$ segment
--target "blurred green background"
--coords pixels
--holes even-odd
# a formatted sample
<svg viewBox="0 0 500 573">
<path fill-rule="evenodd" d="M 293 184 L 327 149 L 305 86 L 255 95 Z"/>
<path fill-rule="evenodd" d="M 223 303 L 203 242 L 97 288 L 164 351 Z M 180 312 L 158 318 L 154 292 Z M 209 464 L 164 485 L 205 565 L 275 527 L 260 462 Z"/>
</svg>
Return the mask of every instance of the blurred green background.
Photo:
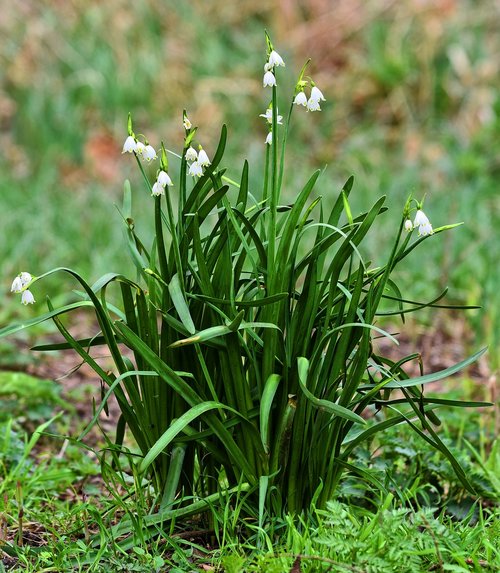
<svg viewBox="0 0 500 573">
<path fill-rule="evenodd" d="M 134 191 L 136 217 L 141 235 L 151 238 L 151 205 L 132 158 L 120 155 L 129 111 L 134 115 L 134 128 L 157 146 L 162 139 L 173 150 L 182 146 L 182 110 L 186 108 L 205 150 L 213 154 L 222 122 L 229 125 L 229 139 L 225 164 L 231 177 L 238 178 L 244 158 L 250 159 L 252 184 L 259 188 L 267 124 L 257 116 L 267 108 L 269 96 L 261 86 L 265 51 L 264 28 L 288 64 L 280 83 L 283 112 L 291 96 L 296 77 L 305 59 L 312 58 L 310 73 L 327 98 L 321 114 L 295 113 L 289 141 L 285 196 L 289 202 L 313 169 L 326 167 L 316 192 L 333 199 L 348 175 L 355 174 L 352 211 L 366 210 L 381 194 L 387 194 L 390 208 L 363 253 L 377 265 L 394 235 L 406 197 L 411 192 L 419 199 L 426 193 L 426 212 L 435 227 L 464 220 L 465 226 L 425 242 L 397 276 L 406 298 L 425 299 L 450 286 L 449 302 L 483 304 L 483 311 L 468 312 L 460 330 L 467 346 L 490 344 L 489 365 L 497 369 L 500 334 L 500 236 L 500 197 L 498 189 L 500 170 L 500 4 L 494 0 L 421 0 L 387 1 L 337 0 L 205 2 L 141 1 L 25 0 L 11 4 L 3 0 L 0 24 L 0 170 L 1 284 L 5 294 L 0 323 L 41 310 L 21 307 L 17 297 L 7 295 L 13 277 L 21 270 L 39 274 L 55 266 L 72 266 L 92 282 L 105 271 L 132 272 L 122 237 L 121 218 L 114 204 L 120 205 L 123 181 L 130 177 Z M 50 280 L 36 285 L 33 292 L 41 303 L 46 294 L 63 299 L 74 285 Z M 454 313 L 448 312 L 443 320 L 434 313 L 423 316 L 428 328 L 455 328 Z"/>
</svg>

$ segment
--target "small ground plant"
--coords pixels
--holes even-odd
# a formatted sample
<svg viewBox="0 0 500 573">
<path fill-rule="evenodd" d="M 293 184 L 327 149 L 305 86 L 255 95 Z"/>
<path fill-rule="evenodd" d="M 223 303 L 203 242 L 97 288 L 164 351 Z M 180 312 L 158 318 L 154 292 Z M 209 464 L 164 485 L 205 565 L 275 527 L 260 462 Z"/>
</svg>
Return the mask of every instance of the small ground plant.
<svg viewBox="0 0 500 573">
<path fill-rule="evenodd" d="M 343 472 L 363 473 L 349 458 L 355 448 L 382 430 L 405 422 L 448 459 L 465 488 L 472 490 L 464 471 L 434 429 L 440 423 L 435 411 L 442 406 L 469 407 L 485 404 L 426 397 L 424 385 L 453 374 L 478 358 L 483 351 L 441 372 L 409 378 L 404 365 L 420 359 L 417 353 L 396 361 L 378 353 L 375 338 L 383 336 L 397 344 L 396 338 L 376 325 L 380 316 L 401 316 L 424 307 L 437 307 L 445 292 L 426 304 L 405 299 L 390 275 L 416 247 L 457 225 L 433 228 L 419 202 L 411 197 L 403 207 L 387 262 L 375 267 L 361 256 L 372 225 L 383 222 L 385 196 L 360 215 L 353 215 L 348 201 L 354 178 L 349 178 L 328 211 L 321 196 L 336 193 L 322 184 L 319 170 L 300 186 L 285 156 L 292 113 L 318 113 L 325 98 L 303 66 L 291 95 L 285 122 L 279 111 L 285 104 L 278 92 L 280 68 L 286 66 L 268 37 L 263 86 L 271 101 L 262 116 L 268 127 L 265 166 L 259 189 L 249 186 L 249 164 L 244 162 L 238 183 L 227 176 L 223 163 L 228 130 L 223 126 L 216 151 L 211 158 L 198 142 L 198 130 L 183 111 L 184 147 L 179 155 L 162 145 L 157 151 L 144 136 L 136 134 L 130 117 L 123 151 L 135 157 L 153 206 L 154 242 L 146 246 L 135 228 L 131 203 L 139 196 L 126 181 L 122 213 L 128 248 L 137 270 L 136 279 L 110 272 L 91 285 L 72 269 L 58 268 L 36 277 L 24 271 L 13 281 L 12 290 L 21 294 L 23 304 L 34 303 L 31 285 L 50 274 L 69 273 L 81 285 L 80 300 L 56 309 L 47 297 L 48 313 L 0 331 L 1 336 L 52 319 L 66 341 L 36 346 L 36 350 L 74 349 L 105 383 L 107 390 L 81 439 L 87 434 L 114 394 L 121 411 L 114 445 L 110 445 L 114 467 L 127 467 L 138 487 L 154 492 L 153 511 L 143 519 L 142 534 L 172 520 L 197 513 L 237 492 L 258 510 L 260 526 L 265 515 L 298 514 L 312 505 L 324 509 L 335 493 Z M 61 317 L 82 308 L 94 312 L 99 329 L 85 340 L 73 337 Z M 113 369 L 104 368 L 92 355 L 92 348 L 106 346 L 113 361 Z M 133 527 L 131 515 L 113 530 L 117 537 Z M 298 188 L 290 204 L 282 202 L 282 189 Z M 138 451 L 131 451 L 124 439 L 126 430 L 132 435 Z"/>
</svg>

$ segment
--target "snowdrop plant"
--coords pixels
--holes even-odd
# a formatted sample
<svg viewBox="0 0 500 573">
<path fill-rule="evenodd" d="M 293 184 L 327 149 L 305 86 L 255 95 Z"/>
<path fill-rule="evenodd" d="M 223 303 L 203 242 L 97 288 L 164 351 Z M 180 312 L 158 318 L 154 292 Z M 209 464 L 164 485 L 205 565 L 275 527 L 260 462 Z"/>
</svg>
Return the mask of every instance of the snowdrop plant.
<svg viewBox="0 0 500 573">
<path fill-rule="evenodd" d="M 331 499 L 344 472 L 361 473 L 349 460 L 353 448 L 387 428 L 405 422 L 449 460 L 466 488 L 472 489 L 466 476 L 436 431 L 440 406 L 474 406 L 481 403 L 450 401 L 425 395 L 426 385 L 458 371 L 478 358 L 477 354 L 441 372 L 410 377 L 405 367 L 419 355 L 393 360 L 379 352 L 376 337 L 384 337 L 396 345 L 398 340 L 379 326 L 380 316 L 401 316 L 425 306 L 438 307 L 444 292 L 427 305 L 402 296 L 391 275 L 412 250 L 454 225 L 432 229 L 418 202 L 414 224 L 420 236 L 410 232 L 413 198 L 404 205 L 389 257 L 372 268 L 362 255 L 364 243 L 386 209 L 384 196 L 355 216 L 348 202 L 354 179 L 350 176 L 329 209 L 313 191 L 324 177 L 318 170 L 298 186 L 293 203 L 284 203 L 280 192 L 287 172 L 287 185 L 296 185 L 300 177 L 291 165 L 285 171 L 288 129 L 296 105 L 316 110 L 325 97 L 301 70 L 294 93 L 281 96 L 290 103 L 286 122 L 278 113 L 277 69 L 285 65 L 268 36 L 263 99 L 271 92 L 271 104 L 263 115 L 270 129 L 266 141 L 261 196 L 249 187 L 249 164 L 244 161 L 238 183 L 225 175 L 224 161 L 227 133 L 225 125 L 211 159 L 202 147 L 193 147 L 197 130 L 183 112 L 184 145 L 180 153 L 169 152 L 162 144 L 156 180 L 146 173 L 140 158 L 148 147 L 136 139 L 130 118 L 123 153 L 135 154 L 148 194 L 153 196 L 154 241 L 148 246 L 140 238 L 133 218 L 132 201 L 146 200 L 140 189 L 125 183 L 123 213 L 128 248 L 137 271 L 137 279 L 110 272 L 91 285 L 73 270 L 62 268 L 45 273 L 67 273 L 82 286 L 81 299 L 56 309 L 49 300 L 46 314 L 0 330 L 0 337 L 45 320 L 54 320 L 63 340 L 37 346 L 36 350 L 73 350 L 92 367 L 107 387 L 81 440 L 104 412 L 110 395 L 114 395 L 121 410 L 114 453 L 126 452 L 124 432 L 137 444 L 132 469 L 143 480 L 148 480 L 156 494 L 141 535 L 155 534 L 158 524 L 199 511 L 234 489 L 245 491 L 262 516 L 287 510 L 298 513 L 314 503 L 321 508 Z M 94 312 L 97 330 L 84 340 L 74 337 L 59 317 L 76 309 Z M 25 304 L 33 302 L 26 289 L 33 277 L 23 272 L 12 282 L 12 292 L 23 292 Z M 93 358 L 93 349 L 105 345 L 115 366 L 106 370 Z M 128 517 L 111 531 L 118 537 L 134 527 Z M 180 164 L 175 182 L 169 177 L 168 155 Z M 108 302 L 110 289 L 117 289 L 122 303 Z M 311 89 L 309 100 L 303 89 Z"/>
</svg>

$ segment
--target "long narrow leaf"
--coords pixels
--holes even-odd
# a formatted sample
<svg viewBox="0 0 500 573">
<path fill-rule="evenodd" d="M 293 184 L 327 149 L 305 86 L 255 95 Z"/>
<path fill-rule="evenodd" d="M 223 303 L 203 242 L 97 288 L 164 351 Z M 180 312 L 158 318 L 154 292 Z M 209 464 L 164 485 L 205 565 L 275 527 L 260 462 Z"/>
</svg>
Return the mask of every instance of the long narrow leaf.
<svg viewBox="0 0 500 573">
<path fill-rule="evenodd" d="M 376 385 L 386 389 L 399 389 L 422 385 L 437 381 L 450 376 L 458 372 L 464 368 L 478 360 L 487 350 L 487 348 L 483 348 L 472 356 L 458 363 L 443 370 L 433 373 L 418 377 L 412 378 L 406 380 L 383 382 Z M 360 390 L 369 390 L 375 387 L 372 385 L 365 385 L 360 387 Z"/>
<path fill-rule="evenodd" d="M 303 357 L 299 357 L 298 362 L 299 384 L 301 389 L 308 400 L 316 407 L 324 410 L 330 413 L 350 421 L 362 424 L 366 424 L 366 421 L 358 415 L 347 408 L 339 405 L 328 400 L 316 398 L 307 388 L 306 384 L 307 380 L 307 375 L 309 367 L 309 361 Z"/>
</svg>

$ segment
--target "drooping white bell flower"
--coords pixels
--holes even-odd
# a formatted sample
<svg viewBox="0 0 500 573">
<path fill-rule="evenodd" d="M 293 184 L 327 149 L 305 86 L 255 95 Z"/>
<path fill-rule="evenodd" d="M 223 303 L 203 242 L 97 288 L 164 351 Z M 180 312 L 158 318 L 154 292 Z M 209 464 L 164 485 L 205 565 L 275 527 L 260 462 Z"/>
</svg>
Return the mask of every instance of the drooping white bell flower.
<svg viewBox="0 0 500 573">
<path fill-rule="evenodd" d="M 152 196 L 157 196 L 164 195 L 165 193 L 165 187 L 158 181 L 157 181 L 153 184 L 152 189 Z"/>
<path fill-rule="evenodd" d="M 307 108 L 307 103 L 308 103 L 306 94 L 302 91 L 295 96 L 295 98 L 292 104 L 301 105 Z"/>
<path fill-rule="evenodd" d="M 23 287 L 25 286 L 32 281 L 32 276 L 30 273 L 26 272 L 21 272 L 19 276 L 22 283 Z"/>
<path fill-rule="evenodd" d="M 273 137 L 272 132 L 269 132 L 266 138 L 265 143 L 271 146 Z"/>
<path fill-rule="evenodd" d="M 21 300 L 22 304 L 26 305 L 35 303 L 35 300 L 33 295 L 29 290 L 25 290 L 22 294 Z"/>
<path fill-rule="evenodd" d="M 274 75 L 271 71 L 267 71 L 264 75 L 263 80 L 263 87 L 268 87 L 266 86 L 272 87 L 277 85 L 275 76 Z"/>
<path fill-rule="evenodd" d="M 418 208 L 414 221 L 414 227 L 418 227 L 418 234 L 421 236 L 425 236 L 433 234 L 433 229 L 431 224 L 428 218 L 422 210 Z"/>
<path fill-rule="evenodd" d="M 123 147 L 122 153 L 131 153 L 135 151 L 136 151 L 137 142 L 136 142 L 134 137 L 130 135 L 129 135 L 125 141 Z"/>
<path fill-rule="evenodd" d="M 322 101 L 326 101 L 321 91 L 316 86 L 312 86 L 311 92 L 310 99 L 317 102 Z"/>
<path fill-rule="evenodd" d="M 263 118 L 267 119 L 268 123 L 272 125 L 272 121 L 273 117 L 272 107 L 270 107 L 266 110 L 266 114 L 260 114 L 259 117 L 263 117 Z M 277 124 L 282 126 L 282 122 L 283 116 L 282 116 L 278 114 L 277 117 Z"/>
<path fill-rule="evenodd" d="M 135 150 L 134 150 L 137 155 L 142 155 L 146 147 L 142 142 L 138 141 L 137 140 L 136 145 Z"/>
<path fill-rule="evenodd" d="M 320 104 L 318 100 L 314 100 L 310 98 L 307 103 L 307 107 L 308 111 L 314 112 L 315 111 L 321 111 L 321 109 Z"/>
<path fill-rule="evenodd" d="M 23 284 L 21 279 L 20 276 L 16 276 L 12 283 L 11 290 L 11 292 L 19 293 L 21 292 L 23 288 Z"/>
<path fill-rule="evenodd" d="M 413 225 L 411 220 L 410 219 L 406 219 L 404 223 L 404 227 L 405 231 L 410 232 L 413 230 Z"/>
<path fill-rule="evenodd" d="M 274 50 L 272 50 L 269 56 L 269 58 L 268 63 L 272 66 L 285 66 L 285 64 L 281 56 Z"/>
<path fill-rule="evenodd" d="M 162 187 L 169 186 L 173 186 L 173 183 L 169 175 L 165 171 L 161 170 L 158 175 L 157 180 L 157 181 Z"/>
<path fill-rule="evenodd" d="M 149 161 L 157 159 L 157 154 L 155 150 L 152 146 L 148 144 L 148 145 L 145 146 L 143 152 L 142 150 L 142 155 L 145 160 Z"/>
<path fill-rule="evenodd" d="M 185 116 L 183 121 L 183 125 L 186 130 L 190 130 L 192 126 L 192 124 L 188 118 L 189 117 Z"/>
<path fill-rule="evenodd" d="M 190 165 L 188 173 L 194 177 L 201 177 L 203 173 L 203 169 L 199 161 L 195 161 Z"/>
<path fill-rule="evenodd" d="M 202 166 L 207 166 L 211 164 L 207 154 L 203 148 L 200 148 L 198 154 L 198 163 Z"/>
<path fill-rule="evenodd" d="M 33 277 L 30 273 L 26 272 L 22 272 L 17 276 L 16 276 L 12 283 L 11 288 L 11 292 L 19 293 L 31 282 Z"/>
<path fill-rule="evenodd" d="M 192 162 L 192 161 L 196 161 L 198 157 L 196 150 L 194 148 L 190 146 L 187 150 L 185 156 L 187 161 Z"/>
</svg>

